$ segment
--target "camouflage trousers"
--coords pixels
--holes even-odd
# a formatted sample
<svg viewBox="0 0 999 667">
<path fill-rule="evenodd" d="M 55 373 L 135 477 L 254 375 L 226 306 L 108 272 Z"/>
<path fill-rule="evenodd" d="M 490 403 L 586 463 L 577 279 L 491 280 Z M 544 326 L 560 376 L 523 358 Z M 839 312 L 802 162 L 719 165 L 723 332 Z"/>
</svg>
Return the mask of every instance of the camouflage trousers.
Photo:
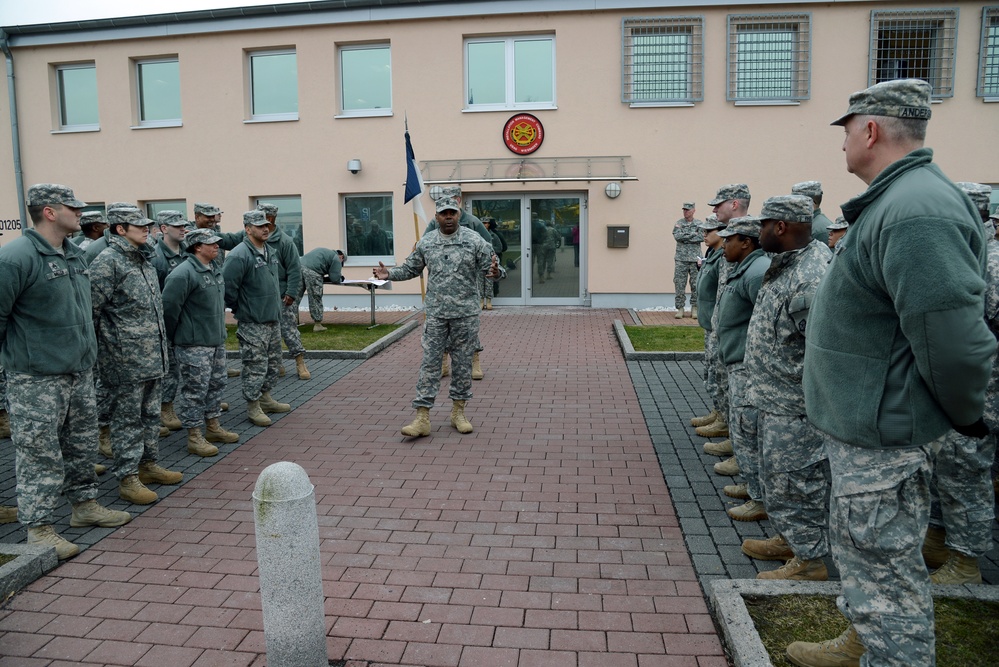
<svg viewBox="0 0 999 667">
<path fill-rule="evenodd" d="M 842 578 L 842 595 L 837 601 L 840 609 L 853 625 L 867 649 L 863 664 L 872 667 L 897 667 L 930 666 L 935 664 L 934 616 L 930 581 L 921 553 L 928 523 L 932 451 L 940 442 L 904 449 L 869 449 L 850 445 L 825 434 L 823 438 L 831 469 L 832 479 L 829 536 L 832 553 Z"/>
<path fill-rule="evenodd" d="M 678 312 L 684 309 L 686 301 L 685 293 L 687 284 L 689 282 L 691 293 L 690 301 L 692 309 L 697 306 L 697 297 L 696 286 L 698 269 L 696 261 L 685 261 L 677 260 L 675 263 L 674 275 L 673 279 L 675 298 L 675 307 Z"/>
<path fill-rule="evenodd" d="M 992 548 L 992 526 L 995 515 L 991 471 L 996 449 L 995 435 L 991 434 L 985 439 L 968 438 L 952 431 L 946 435 L 943 444 L 934 461 L 934 469 L 930 489 L 932 506 L 930 523 L 946 530 L 946 546 L 968 556 L 982 557 Z"/>
<path fill-rule="evenodd" d="M 552 245 L 543 245 L 536 248 L 536 264 L 539 278 L 551 277 L 554 272 L 556 255 L 555 254 L 555 247 Z"/>
<path fill-rule="evenodd" d="M 61 493 L 73 504 L 96 498 L 98 494 L 98 483 L 94 470 L 97 436 L 93 370 L 73 374 L 50 376 L 36 376 L 8 372 L 7 396 L 15 454 L 19 518 L 20 523 L 28 528 L 53 524 Z"/>
<path fill-rule="evenodd" d="M 748 373 L 742 362 L 727 365 L 729 396 L 729 427 L 733 450 L 742 475 L 747 484 L 747 491 L 751 499 L 765 503 L 764 490 L 760 478 L 760 455 L 758 437 L 758 410 L 747 401 Z"/>
<path fill-rule="evenodd" d="M 706 342 L 706 352 L 705 363 L 708 364 L 708 344 L 711 349 L 710 363 L 715 377 L 714 385 L 715 389 L 712 394 L 709 388 L 709 394 L 714 408 L 727 417 L 730 409 L 728 386 L 728 369 L 717 353 L 718 347 L 718 338 L 715 332 L 711 331 Z"/>
<path fill-rule="evenodd" d="M 796 556 L 809 561 L 829 554 L 828 535 L 828 523 L 830 484 L 829 462 L 826 456 L 822 437 L 803 415 L 781 415 L 759 410 L 758 426 L 761 457 L 761 476 L 766 498 L 766 511 L 775 530 L 785 538 Z"/>
<path fill-rule="evenodd" d="M 169 367 L 166 375 L 162 380 L 162 387 L 161 391 L 163 403 L 170 403 L 175 400 L 179 384 L 179 370 L 175 353 L 175 349 L 173 344 L 168 342 L 168 357 Z"/>
<path fill-rule="evenodd" d="M 3 368 L 0 366 L 0 410 L 7 410 L 7 385 L 6 374 Z"/>
<path fill-rule="evenodd" d="M 227 380 L 226 369 L 226 353 L 224 344 L 216 347 L 196 346 L 178 346 L 176 352 L 180 378 L 180 385 L 176 405 L 176 412 L 184 429 L 201 428 L 206 420 L 217 418 L 221 415 L 221 403 Z"/>
<path fill-rule="evenodd" d="M 294 302 L 290 305 L 286 306 L 282 304 L 281 308 L 280 323 L 280 335 L 288 349 L 289 356 L 293 358 L 305 352 L 305 349 L 301 341 L 301 335 L 298 329 L 298 302 Z"/>
<path fill-rule="evenodd" d="M 432 407 L 440 388 L 442 359 L 446 351 L 450 351 L 451 359 L 451 378 L 449 397 L 453 400 L 468 400 L 472 398 L 472 359 L 478 341 L 479 323 L 479 315 L 466 317 L 450 318 L 426 317 L 422 339 L 423 356 L 416 387 L 417 398 L 412 402 L 413 408 L 424 407 Z"/>
<path fill-rule="evenodd" d="M 108 426 L 110 422 L 110 396 L 108 391 L 100 377 L 99 373 L 95 372 L 94 375 L 98 425 L 102 427 Z"/>
<path fill-rule="evenodd" d="M 120 480 L 127 476 L 138 474 L 139 463 L 158 460 L 158 449 L 162 392 L 162 383 L 160 379 L 126 383 L 109 387 L 110 401 L 110 432 L 112 449 L 115 457 L 114 474 Z"/>
<path fill-rule="evenodd" d="M 310 316 L 313 322 L 318 323 L 322 322 L 324 313 L 323 298 L 323 280 L 322 276 L 313 270 L 302 267 L 302 278 L 303 285 L 294 305 L 294 310 L 298 311 L 301 300 L 304 294 L 308 294 Z"/>
<path fill-rule="evenodd" d="M 281 342 L 279 326 L 277 322 L 265 323 L 240 322 L 237 328 L 237 336 L 242 364 L 241 382 L 244 399 L 248 401 L 259 400 L 262 392 L 268 392 L 276 385 L 278 378 L 278 370 L 281 363 Z"/>
</svg>

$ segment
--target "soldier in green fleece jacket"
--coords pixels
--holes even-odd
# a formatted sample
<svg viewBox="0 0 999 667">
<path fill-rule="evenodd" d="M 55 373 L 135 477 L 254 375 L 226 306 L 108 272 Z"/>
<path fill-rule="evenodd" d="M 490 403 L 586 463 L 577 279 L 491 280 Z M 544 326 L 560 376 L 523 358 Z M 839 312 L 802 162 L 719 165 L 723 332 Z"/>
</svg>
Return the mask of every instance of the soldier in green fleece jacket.
<svg viewBox="0 0 999 667">
<path fill-rule="evenodd" d="M 832 124 L 844 127 L 846 168 L 867 184 L 869 189 L 841 207 L 851 230 L 837 247 L 827 275 L 818 288 L 807 325 L 803 382 L 807 416 L 824 435 L 832 474 L 829 538 L 843 584 L 840 608 L 851 624 L 839 638 L 819 643 L 794 642 L 786 651 L 795 665 L 856 664 L 866 649 L 865 666 L 933 665 L 935 661 L 934 617 L 929 578 L 920 553 L 928 521 L 931 459 L 943 436 L 952 428 L 965 435 L 983 437 L 989 434 L 982 417 L 995 340 L 983 320 L 987 239 L 972 203 L 932 162 L 933 151 L 923 147 L 930 110 L 931 85 L 918 79 L 884 82 L 851 95 L 847 113 Z"/>
</svg>

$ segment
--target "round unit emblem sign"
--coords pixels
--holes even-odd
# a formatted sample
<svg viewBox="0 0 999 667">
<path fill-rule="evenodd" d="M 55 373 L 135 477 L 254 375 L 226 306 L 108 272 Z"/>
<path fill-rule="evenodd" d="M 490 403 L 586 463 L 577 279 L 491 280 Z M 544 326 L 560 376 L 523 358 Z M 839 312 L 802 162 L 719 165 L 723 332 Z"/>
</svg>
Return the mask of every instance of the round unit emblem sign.
<svg viewBox="0 0 999 667">
<path fill-rule="evenodd" d="M 512 116 L 506 123 L 503 130 L 503 139 L 508 149 L 519 155 L 527 155 L 536 151 L 542 144 L 544 137 L 544 129 L 539 119 L 531 114 L 523 113 Z"/>
</svg>

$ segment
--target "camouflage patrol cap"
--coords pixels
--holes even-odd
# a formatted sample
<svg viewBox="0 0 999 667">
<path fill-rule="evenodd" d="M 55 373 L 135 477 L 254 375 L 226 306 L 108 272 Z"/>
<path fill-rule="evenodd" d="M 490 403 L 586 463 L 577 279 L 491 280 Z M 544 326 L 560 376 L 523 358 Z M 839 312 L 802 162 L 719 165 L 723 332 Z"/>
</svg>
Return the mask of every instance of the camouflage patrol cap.
<svg viewBox="0 0 999 667">
<path fill-rule="evenodd" d="M 263 226 L 268 224 L 264 212 L 261 210 L 251 210 L 243 213 L 243 222 L 244 226 L 252 225 L 255 226 Z"/>
<path fill-rule="evenodd" d="M 278 206 L 268 203 L 257 203 L 256 209 L 264 212 L 265 216 L 277 216 L 278 212 Z"/>
<path fill-rule="evenodd" d="M 184 214 L 175 210 L 166 210 L 158 212 L 156 220 L 159 225 L 166 225 L 170 226 L 183 227 L 187 225 Z"/>
<path fill-rule="evenodd" d="M 827 230 L 838 230 L 847 229 L 849 225 L 843 216 L 839 216 L 832 222 L 827 226 Z"/>
<path fill-rule="evenodd" d="M 184 241 L 187 252 L 192 253 L 196 245 L 203 244 L 211 244 L 219 242 L 221 239 L 212 229 L 197 229 L 190 232 L 185 236 Z"/>
<path fill-rule="evenodd" d="M 733 184 L 725 185 L 719 188 L 715 197 L 707 203 L 712 206 L 717 205 L 729 200 L 739 199 L 740 200 L 750 200 L 750 194 L 748 185 L 739 183 L 740 184 Z"/>
<path fill-rule="evenodd" d="M 715 214 L 710 214 L 706 219 L 698 224 L 699 228 L 706 231 L 724 229 L 726 225 L 719 220 Z"/>
<path fill-rule="evenodd" d="M 761 221 L 759 217 L 755 216 L 744 216 L 730 220 L 728 225 L 725 229 L 718 231 L 718 235 L 722 237 L 727 237 L 739 234 L 749 237 L 759 238 L 761 227 Z"/>
<path fill-rule="evenodd" d="M 802 195 L 814 198 L 823 196 L 821 184 L 819 181 L 806 181 L 792 185 L 791 194 L 798 195 Z"/>
<path fill-rule="evenodd" d="M 201 214 L 207 216 L 214 216 L 223 212 L 216 206 L 212 204 L 203 202 L 194 204 L 194 214 Z"/>
<path fill-rule="evenodd" d="M 970 182 L 956 182 L 955 184 L 965 192 L 976 206 L 980 213 L 988 213 L 992 191 L 992 187 L 988 185 Z"/>
<path fill-rule="evenodd" d="M 811 198 L 800 194 L 771 197 L 764 201 L 759 220 L 777 220 L 796 223 L 812 223 L 814 206 Z"/>
<path fill-rule="evenodd" d="M 999 220 L 999 208 L 997 208 L 994 212 L 990 214 L 990 219 L 995 220 Z"/>
<path fill-rule="evenodd" d="M 854 114 L 914 119 L 929 120 L 931 116 L 931 87 L 928 82 L 918 79 L 899 79 L 876 84 L 864 90 L 853 93 L 849 99 L 848 112 L 830 124 L 836 126 L 843 126 Z"/>
<path fill-rule="evenodd" d="M 460 212 L 460 208 L 457 203 L 454 197 L 450 196 L 441 196 L 436 202 L 436 212 L 439 213 L 446 210 L 452 210 Z"/>
<path fill-rule="evenodd" d="M 86 203 L 76 199 L 72 189 L 66 186 L 52 183 L 43 183 L 33 185 L 28 189 L 26 206 L 62 205 L 72 208 L 80 209 L 86 207 Z"/>
<path fill-rule="evenodd" d="M 690 210 L 695 209 L 695 204 L 692 202 L 684 202 L 682 205 L 682 209 L 685 210 Z"/>
<path fill-rule="evenodd" d="M 444 197 L 460 198 L 462 195 L 462 188 L 458 185 L 449 186 L 443 187 L 441 192 L 441 196 Z"/>
<path fill-rule="evenodd" d="M 119 208 L 139 208 L 135 203 L 131 202 L 112 202 L 107 205 L 107 210 Z"/>
<path fill-rule="evenodd" d="M 135 207 L 120 207 L 109 209 L 107 215 L 110 226 L 120 225 L 147 226 L 153 224 L 153 220 L 146 217 L 141 210 Z"/>
<path fill-rule="evenodd" d="M 80 221 L 81 226 L 88 226 L 96 224 L 106 224 L 106 220 L 103 212 L 99 211 L 87 211 L 82 214 Z"/>
</svg>

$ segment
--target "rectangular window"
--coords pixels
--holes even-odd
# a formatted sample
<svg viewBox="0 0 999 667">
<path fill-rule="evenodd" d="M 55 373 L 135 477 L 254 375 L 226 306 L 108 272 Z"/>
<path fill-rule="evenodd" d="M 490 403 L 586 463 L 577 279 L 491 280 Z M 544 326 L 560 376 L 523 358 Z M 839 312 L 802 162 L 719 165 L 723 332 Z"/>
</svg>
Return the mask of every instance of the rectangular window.
<svg viewBox="0 0 999 667">
<path fill-rule="evenodd" d="M 775 14 L 771 15 L 728 15 L 727 100 L 738 102 L 776 102 L 808 99 L 810 92 L 810 15 Z"/>
<path fill-rule="evenodd" d="M 930 9 L 932 10 L 871 11 L 871 27 L 869 85 L 892 80 L 910 78 L 922 79 L 931 84 L 933 98 L 953 97 L 957 23 L 958 10 L 954 9 Z"/>
<path fill-rule="evenodd" d="M 58 108 L 58 126 L 60 130 L 75 131 L 82 131 L 99 129 L 96 69 L 94 62 L 69 65 L 60 65 L 56 69 Z"/>
<path fill-rule="evenodd" d="M 980 64 L 978 78 L 977 96 L 988 98 L 999 98 L 999 7 L 985 7 L 983 11 L 982 26 L 982 37 L 980 49 Z"/>
<path fill-rule="evenodd" d="M 269 196 L 256 198 L 254 206 L 261 203 L 269 203 L 278 207 L 278 213 L 276 219 L 276 224 L 278 229 L 293 240 L 300 256 L 304 253 L 302 202 L 300 196 Z"/>
<path fill-rule="evenodd" d="M 554 36 L 526 36 L 521 37 L 467 39 L 465 43 L 465 66 L 466 74 L 465 97 L 467 109 L 490 110 L 555 108 L 555 92 Z"/>
<path fill-rule="evenodd" d="M 266 121 L 298 120 L 297 69 L 296 52 L 292 49 L 249 53 L 250 105 L 251 120 Z"/>
<path fill-rule="evenodd" d="M 340 79 L 341 111 L 342 115 L 358 116 L 391 115 L 391 58 L 389 44 L 341 47 L 339 51 L 340 63 Z"/>
<path fill-rule="evenodd" d="M 690 103 L 703 100 L 703 17 L 657 17 L 653 18 L 626 18 L 622 20 L 622 101 L 634 105 L 653 104 Z"/>
<path fill-rule="evenodd" d="M 156 217 L 159 212 L 169 210 L 182 212 L 187 217 L 186 200 L 182 199 L 180 200 L 167 200 L 147 201 L 144 205 L 146 217 L 156 221 Z"/>
<path fill-rule="evenodd" d="M 375 264 L 379 261 L 394 262 L 393 208 L 391 195 L 366 194 L 364 195 L 347 195 L 343 197 L 345 227 L 344 234 L 347 247 L 346 252 L 352 261 L 359 260 L 361 264 Z"/>
<path fill-rule="evenodd" d="M 137 93 L 138 124 L 143 127 L 172 126 L 180 125 L 181 113 L 179 59 L 175 58 L 140 60 L 135 62 L 136 89 Z"/>
</svg>

